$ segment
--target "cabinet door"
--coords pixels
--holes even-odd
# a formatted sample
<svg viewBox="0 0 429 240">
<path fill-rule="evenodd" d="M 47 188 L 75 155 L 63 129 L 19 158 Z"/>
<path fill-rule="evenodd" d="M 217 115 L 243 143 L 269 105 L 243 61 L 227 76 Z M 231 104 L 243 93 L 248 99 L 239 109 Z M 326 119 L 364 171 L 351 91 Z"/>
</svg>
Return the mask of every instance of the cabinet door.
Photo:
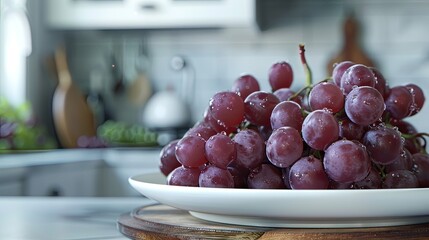
<svg viewBox="0 0 429 240">
<path fill-rule="evenodd" d="M 22 182 L 18 181 L 12 181 L 10 182 L 2 182 L 0 185 L 0 196 L 22 196 L 22 190 L 23 186 Z"/>
<path fill-rule="evenodd" d="M 255 0 L 148 0 L 46 0 L 47 15 L 47 23 L 49 27 L 57 29 L 140 29 L 163 28 L 180 28 L 243 27 L 255 24 L 256 15 Z"/>
<path fill-rule="evenodd" d="M 25 167 L 14 167 L 10 168 L 0 168 L 0 196 L 21 196 L 23 193 L 23 180 L 27 170 Z"/>
<path fill-rule="evenodd" d="M 29 169 L 24 186 L 24 194 L 27 196 L 95 196 L 99 193 L 97 192 L 98 170 L 92 162 L 84 162 L 80 163 L 58 164 L 52 165 L 36 166 Z"/>
</svg>

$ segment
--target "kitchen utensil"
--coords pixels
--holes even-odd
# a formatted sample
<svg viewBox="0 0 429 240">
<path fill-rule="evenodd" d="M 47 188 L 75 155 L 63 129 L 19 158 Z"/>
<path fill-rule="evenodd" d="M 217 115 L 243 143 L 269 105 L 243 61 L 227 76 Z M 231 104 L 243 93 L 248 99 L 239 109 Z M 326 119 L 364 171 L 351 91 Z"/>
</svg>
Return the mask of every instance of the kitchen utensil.
<svg viewBox="0 0 429 240">
<path fill-rule="evenodd" d="M 94 136 L 96 132 L 94 117 L 83 95 L 76 85 L 74 84 L 67 63 L 65 48 L 59 48 L 55 54 L 55 60 L 58 73 L 58 77 L 59 83 L 54 93 L 53 100 L 53 118 L 55 126 L 61 145 L 66 148 L 72 148 L 77 147 L 77 141 L 80 136 Z"/>
<path fill-rule="evenodd" d="M 371 239 L 428 239 L 429 235 L 429 223 L 423 224 L 394 227 L 356 228 L 350 228 L 340 229 L 336 228 L 322 229 L 289 228 L 285 229 L 279 229 L 259 227 L 249 227 L 233 224 L 221 224 L 213 222 L 201 220 L 193 217 L 186 211 L 174 208 L 164 205 L 151 205 L 138 208 L 131 212 L 121 215 L 118 220 L 118 228 L 121 233 L 130 238 L 136 240 L 149 239 L 246 239 L 250 240 L 255 239 L 262 240 L 301 239 L 299 240 L 326 239 L 336 240 L 345 239 L 358 239 L 362 240 Z"/>
<path fill-rule="evenodd" d="M 145 73 L 141 72 L 131 84 L 128 89 L 129 94 L 129 98 L 132 103 L 138 106 L 143 106 L 151 95 L 152 93 L 152 87 L 150 81 Z"/>
<path fill-rule="evenodd" d="M 123 70 L 123 47 L 125 47 L 121 44 L 117 46 L 116 46 L 112 53 L 111 58 L 111 66 L 114 82 L 112 90 L 115 95 L 119 95 L 120 94 L 124 91 L 125 87 Z"/>
<path fill-rule="evenodd" d="M 191 112 L 193 101 L 193 90 L 194 82 L 193 75 L 190 74 L 191 70 L 183 57 L 179 56 L 172 57 L 171 65 L 174 70 L 182 72 L 181 92 L 177 92 L 171 87 L 167 87 L 166 90 L 158 92 L 150 98 L 143 112 L 143 120 L 145 125 L 150 128 L 161 129 L 171 128 L 169 129 L 187 128 L 191 123 Z"/>
<path fill-rule="evenodd" d="M 193 67 L 190 64 L 183 56 L 177 55 L 172 58 L 171 62 L 171 66 L 173 70 L 177 71 L 182 73 L 181 92 L 181 97 L 187 106 L 191 109 L 193 109 L 194 98 L 195 74 Z"/>
<path fill-rule="evenodd" d="M 145 126 L 149 128 L 158 129 L 168 129 L 186 127 L 189 123 L 190 119 L 190 115 L 188 107 L 184 103 L 175 91 L 171 88 L 167 88 L 166 90 L 158 92 L 150 98 L 145 107 L 143 114 L 143 121 Z"/>
<path fill-rule="evenodd" d="M 327 71 L 328 75 L 331 75 L 333 68 L 334 64 L 339 62 L 348 60 L 356 63 L 363 64 L 367 66 L 375 67 L 375 63 L 365 52 L 360 45 L 359 38 L 360 38 L 359 25 L 357 20 L 353 14 L 350 14 L 345 20 L 343 27 L 343 31 L 344 37 L 343 42 L 343 46 L 339 53 L 330 60 L 327 65 Z"/>
<path fill-rule="evenodd" d="M 149 63 L 145 44 L 143 43 L 139 48 L 139 56 L 137 57 L 135 67 L 137 71 L 137 76 L 132 83 L 128 86 L 128 95 L 131 102 L 137 106 L 143 106 L 151 95 L 152 93 L 152 88 L 151 83 L 147 75 L 147 70 Z"/>
</svg>

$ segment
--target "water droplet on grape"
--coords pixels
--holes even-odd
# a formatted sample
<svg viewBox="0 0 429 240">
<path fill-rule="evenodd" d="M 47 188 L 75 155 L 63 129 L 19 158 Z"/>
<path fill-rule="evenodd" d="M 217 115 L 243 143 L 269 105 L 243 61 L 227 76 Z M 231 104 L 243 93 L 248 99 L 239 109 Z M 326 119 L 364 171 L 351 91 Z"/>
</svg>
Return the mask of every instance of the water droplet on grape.
<svg viewBox="0 0 429 240">
<path fill-rule="evenodd" d="M 409 110 L 409 112 L 410 114 L 414 112 L 419 112 L 420 109 L 418 108 L 416 103 L 414 102 L 410 105 Z"/>
<path fill-rule="evenodd" d="M 333 113 L 332 109 L 327 108 L 323 108 L 322 110 L 328 113 L 333 114 Z"/>
<path fill-rule="evenodd" d="M 402 158 L 406 157 L 406 153 L 405 150 L 402 150 L 400 154 L 400 155 Z"/>
<path fill-rule="evenodd" d="M 412 169 L 413 172 L 418 173 L 419 172 L 419 168 L 417 164 L 413 164 Z"/>
</svg>

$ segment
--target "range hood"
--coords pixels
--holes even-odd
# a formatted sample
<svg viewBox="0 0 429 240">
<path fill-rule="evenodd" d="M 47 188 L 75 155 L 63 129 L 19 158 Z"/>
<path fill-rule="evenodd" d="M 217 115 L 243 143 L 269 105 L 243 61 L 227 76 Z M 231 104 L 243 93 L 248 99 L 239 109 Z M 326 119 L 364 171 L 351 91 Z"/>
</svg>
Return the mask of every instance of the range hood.
<svg viewBox="0 0 429 240">
<path fill-rule="evenodd" d="M 77 30 L 92 29 L 160 29 L 183 28 L 245 28 L 249 27 L 253 28 L 257 26 L 256 19 L 256 0 L 45 0 L 47 12 L 46 16 L 47 24 L 51 29 L 55 29 L 68 30 L 73 29 Z"/>
</svg>

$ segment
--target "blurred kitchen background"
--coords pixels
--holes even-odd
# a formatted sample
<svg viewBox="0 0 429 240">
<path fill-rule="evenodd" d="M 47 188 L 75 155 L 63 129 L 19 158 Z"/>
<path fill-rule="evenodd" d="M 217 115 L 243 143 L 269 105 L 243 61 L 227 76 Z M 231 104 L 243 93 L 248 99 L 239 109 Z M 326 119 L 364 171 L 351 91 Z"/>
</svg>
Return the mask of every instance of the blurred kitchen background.
<svg viewBox="0 0 429 240">
<path fill-rule="evenodd" d="M 429 33 L 427 29 L 429 2 L 422 0 L 324 0 L 69 0 L 1 0 L 1 41 L 0 96 L 8 100 L 8 106 L 17 107 L 27 102 L 31 106 L 21 112 L 32 108 L 33 120 L 46 131 L 45 137 L 53 140 L 48 145 L 60 151 L 4 152 L 0 157 L 0 195 L 76 195 L 109 196 L 138 195 L 127 186 L 126 177 L 156 168 L 160 147 L 171 139 L 181 135 L 187 128 L 201 119 L 210 98 L 216 92 L 229 89 L 236 78 L 243 73 L 250 73 L 258 79 L 263 90 L 269 91 L 268 70 L 274 62 L 285 60 L 291 63 L 295 77 L 292 88 L 299 89 L 304 83 L 304 74 L 298 53 L 298 44 L 305 43 L 308 62 L 313 72 L 314 82 L 330 76 L 331 60 L 340 54 L 345 43 L 344 23 L 352 15 L 359 26 L 356 38 L 362 51 L 383 74 L 391 86 L 413 82 L 419 85 L 428 97 L 429 77 Z M 82 149 L 65 150 L 66 146 L 61 140 L 55 125 L 53 113 L 54 93 L 58 85 L 58 53 L 65 53 L 72 80 L 95 114 L 97 125 L 106 127 L 106 132 L 127 126 L 151 134 L 138 141 L 118 141 L 102 149 L 88 143 L 94 139 L 81 139 Z M 425 107 L 420 113 L 408 119 L 420 131 L 429 132 L 427 119 L 429 108 Z"/>
</svg>

